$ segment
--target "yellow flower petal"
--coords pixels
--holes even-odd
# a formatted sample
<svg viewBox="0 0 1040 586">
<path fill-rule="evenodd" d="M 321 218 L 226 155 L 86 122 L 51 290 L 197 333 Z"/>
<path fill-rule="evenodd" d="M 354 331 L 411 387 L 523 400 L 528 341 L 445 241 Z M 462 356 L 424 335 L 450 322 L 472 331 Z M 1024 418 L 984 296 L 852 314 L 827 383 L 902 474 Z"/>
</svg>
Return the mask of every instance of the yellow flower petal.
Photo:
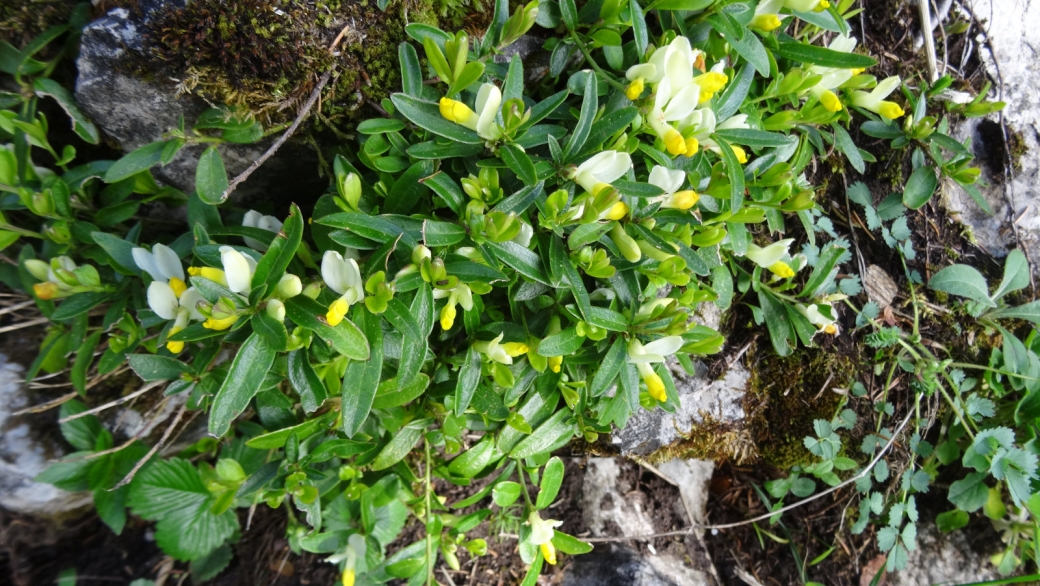
<svg viewBox="0 0 1040 586">
<path fill-rule="evenodd" d="M 747 156 L 746 152 L 742 147 L 735 145 L 730 145 L 739 163 L 743 164 L 747 163 Z"/>
<path fill-rule="evenodd" d="M 780 27 L 782 23 L 778 16 L 775 14 L 759 14 L 754 17 L 748 26 L 764 32 L 770 32 Z"/>
<path fill-rule="evenodd" d="M 548 564 L 552 565 L 556 565 L 556 552 L 554 547 L 551 541 L 540 545 L 540 549 L 542 553 L 543 557 Z"/>
<path fill-rule="evenodd" d="M 174 293 L 177 298 L 180 298 L 181 296 L 187 288 L 187 285 L 180 279 L 175 277 L 171 277 L 168 284 L 169 284 Z"/>
<path fill-rule="evenodd" d="M 517 357 L 528 353 L 529 349 L 528 345 L 524 343 L 510 342 L 508 343 L 501 344 L 501 346 L 510 357 Z"/>
<path fill-rule="evenodd" d="M 341 579 L 342 586 L 354 586 L 356 577 L 356 574 L 354 568 L 348 568 L 343 571 Z"/>
<path fill-rule="evenodd" d="M 893 102 L 887 101 L 882 101 L 878 107 L 877 112 L 883 117 L 892 120 L 896 119 L 904 115 L 905 113 L 899 105 Z"/>
<path fill-rule="evenodd" d="M 638 78 L 631 82 L 626 89 L 626 97 L 630 100 L 634 101 L 641 95 L 644 89 L 644 82 L 643 78 Z"/>
<path fill-rule="evenodd" d="M 655 373 L 657 372 L 651 372 L 644 377 L 644 381 L 647 385 L 648 391 L 651 396 L 659 402 L 663 402 L 667 401 L 667 397 L 664 384 L 660 376 Z"/>
<path fill-rule="evenodd" d="M 551 370 L 555 373 L 559 373 L 562 366 L 563 356 L 554 356 L 548 358 L 548 365 Z"/>
<path fill-rule="evenodd" d="M 795 274 L 794 270 L 786 263 L 782 261 L 777 261 L 768 268 L 772 273 L 782 278 L 789 278 L 794 276 Z"/>
<path fill-rule="evenodd" d="M 828 111 L 835 112 L 842 110 L 842 103 L 836 94 L 830 90 L 826 90 L 820 97 L 820 102 Z"/>
<path fill-rule="evenodd" d="M 442 308 L 440 316 L 440 322 L 442 329 L 446 331 L 452 329 L 457 314 L 457 310 L 453 304 L 448 304 Z"/>
<path fill-rule="evenodd" d="M 344 299 L 340 298 L 333 302 L 329 307 L 329 309 L 326 315 L 326 320 L 329 325 L 334 327 L 340 324 L 343 320 L 349 308 L 349 304 Z"/>
<path fill-rule="evenodd" d="M 672 195 L 672 208 L 683 210 L 687 210 L 694 206 L 699 200 L 699 195 L 695 192 L 691 190 L 683 190 Z"/>
<path fill-rule="evenodd" d="M 685 139 L 682 136 L 677 130 L 670 128 L 664 137 L 662 137 L 668 152 L 674 156 L 685 154 L 687 151 Z"/>
<path fill-rule="evenodd" d="M 239 315 L 234 315 L 221 319 L 209 318 L 204 321 L 203 325 L 206 329 L 210 329 L 219 331 L 226 330 L 238 320 Z"/>
<path fill-rule="evenodd" d="M 699 142 L 695 137 L 685 138 L 686 151 L 685 156 L 692 156 L 698 152 L 699 148 Z"/>
<path fill-rule="evenodd" d="M 605 216 L 605 219 L 617 221 L 620 220 L 628 215 L 629 209 L 628 205 L 623 202 L 617 202 L 609 209 Z"/>
</svg>

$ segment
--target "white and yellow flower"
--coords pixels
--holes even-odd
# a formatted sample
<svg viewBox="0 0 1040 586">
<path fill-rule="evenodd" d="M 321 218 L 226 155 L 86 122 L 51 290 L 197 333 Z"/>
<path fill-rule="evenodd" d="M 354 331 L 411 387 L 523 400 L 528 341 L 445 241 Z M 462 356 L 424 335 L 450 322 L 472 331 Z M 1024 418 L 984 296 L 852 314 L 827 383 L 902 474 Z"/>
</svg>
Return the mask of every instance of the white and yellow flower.
<svg viewBox="0 0 1040 586">
<path fill-rule="evenodd" d="M 513 364 L 513 358 L 521 356 L 527 353 L 529 349 L 528 344 L 514 342 L 504 343 L 500 343 L 504 336 L 504 332 L 490 341 L 482 341 L 474 343 L 473 346 L 477 351 L 485 355 L 491 360 L 502 364 L 509 365 Z"/>
<path fill-rule="evenodd" d="M 748 244 L 748 248 L 745 256 L 760 267 L 767 269 L 779 277 L 784 278 L 794 277 L 795 272 L 788 263 L 784 262 L 784 258 L 789 256 L 789 248 L 794 240 L 789 238 L 777 241 L 765 247 L 760 247 L 753 243 Z"/>
<path fill-rule="evenodd" d="M 711 138 L 712 134 L 719 130 L 740 129 L 750 129 L 746 114 L 739 114 L 731 116 L 719 124 L 712 108 L 704 107 L 695 110 L 680 122 L 680 127 L 684 129 L 684 134 L 689 134 L 688 142 L 719 154 L 721 150 L 718 144 Z M 741 146 L 730 144 L 738 160 L 742 164 L 747 162 L 747 154 Z"/>
<path fill-rule="evenodd" d="M 664 363 L 667 356 L 674 354 L 684 345 L 683 339 L 679 336 L 667 336 L 644 345 L 636 338 L 629 340 L 627 361 L 635 365 L 647 387 L 649 394 L 655 399 L 661 402 L 667 401 L 667 397 L 663 380 L 653 369 L 651 363 Z"/>
<path fill-rule="evenodd" d="M 190 319 L 200 321 L 206 318 L 198 311 L 198 303 L 204 300 L 200 293 L 193 287 L 188 287 L 185 282 L 185 272 L 178 256 L 172 249 L 160 243 L 153 246 L 151 252 L 137 246 L 131 250 L 136 265 L 154 278 L 146 292 L 147 301 L 150 309 L 161 319 L 175 321 L 168 334 L 172 335 L 184 329 Z M 170 341 L 165 345 L 174 355 L 183 351 L 184 342 Z"/>
<path fill-rule="evenodd" d="M 609 184 L 623 177 L 633 165 L 629 153 L 610 150 L 599 153 L 590 158 L 577 167 L 573 180 L 587 192 L 594 195 L 602 189 L 611 187 Z"/>
<path fill-rule="evenodd" d="M 779 28 L 782 24 L 779 12 L 783 7 L 783 0 L 763 0 L 757 6 L 753 17 L 748 26 L 767 33 Z"/>
<path fill-rule="evenodd" d="M 464 126 L 477 132 L 479 136 L 487 140 L 496 140 L 502 137 L 502 131 L 495 122 L 502 102 L 502 92 L 494 83 L 485 83 L 479 89 L 475 104 L 476 112 L 462 102 L 444 97 L 440 100 L 440 114 L 446 119 Z"/>
<path fill-rule="evenodd" d="M 545 561 L 551 565 L 556 565 L 556 552 L 552 540 L 555 534 L 555 528 L 560 526 L 564 523 L 558 520 L 550 519 L 542 519 L 537 511 L 532 511 L 529 515 L 527 522 L 531 529 L 531 533 L 529 539 L 531 544 L 539 546 Z"/>
<path fill-rule="evenodd" d="M 822 305 L 825 305 L 829 314 L 833 315 L 833 306 L 829 304 L 813 304 L 806 306 L 802 304 L 796 304 L 795 308 L 800 313 L 821 332 L 831 335 L 837 334 L 839 329 L 834 319 L 822 313 L 820 309 Z"/>
<path fill-rule="evenodd" d="M 249 210 L 243 217 L 242 226 L 245 227 L 256 228 L 275 233 L 277 233 L 282 229 L 283 223 L 276 217 L 267 215 L 263 215 L 253 210 Z M 247 246 L 259 251 L 267 251 L 268 245 L 249 237 L 243 237 L 243 240 Z"/>
<path fill-rule="evenodd" d="M 812 66 L 807 69 L 810 74 L 822 76 L 820 80 L 806 91 L 813 94 L 828 111 L 837 112 L 844 107 L 834 90 L 863 70 L 859 69 L 836 68 L 830 67 Z M 858 40 L 854 37 L 846 37 L 838 34 L 827 47 L 834 51 L 850 53 L 855 49 Z"/>
<path fill-rule="evenodd" d="M 699 200 L 699 196 L 694 190 L 680 190 L 686 179 L 686 173 L 680 170 L 672 170 L 656 164 L 650 171 L 648 182 L 664 191 L 662 195 L 657 197 L 652 200 L 660 203 L 662 208 L 667 208 L 687 210 L 694 206 Z"/>
<path fill-rule="evenodd" d="M 362 277 L 356 260 L 352 258 L 345 258 L 340 252 L 329 250 L 324 253 L 321 268 L 321 275 L 326 284 L 334 291 L 341 296 L 330 304 L 326 317 L 327 323 L 331 326 L 336 326 L 340 324 L 349 310 L 350 306 L 359 302 L 363 301 L 365 295 Z"/>
<path fill-rule="evenodd" d="M 783 5 L 790 10 L 800 12 L 811 12 L 809 11 L 819 12 L 825 10 L 830 7 L 830 2 L 827 0 L 783 0 Z"/>
<path fill-rule="evenodd" d="M 449 330 L 453 327 L 457 312 L 456 305 L 461 305 L 465 311 L 470 311 L 473 307 L 472 291 L 469 286 L 464 283 L 460 283 L 451 289 L 433 289 L 433 298 L 438 299 L 447 298 L 447 302 L 440 312 L 440 324 L 443 330 Z"/>
<path fill-rule="evenodd" d="M 876 113 L 886 119 L 893 120 L 906 114 L 897 103 L 884 100 L 900 86 L 901 80 L 898 76 L 892 76 L 878 83 L 876 87 L 869 92 L 858 90 L 851 92 L 851 103 L 856 106 Z"/>
</svg>

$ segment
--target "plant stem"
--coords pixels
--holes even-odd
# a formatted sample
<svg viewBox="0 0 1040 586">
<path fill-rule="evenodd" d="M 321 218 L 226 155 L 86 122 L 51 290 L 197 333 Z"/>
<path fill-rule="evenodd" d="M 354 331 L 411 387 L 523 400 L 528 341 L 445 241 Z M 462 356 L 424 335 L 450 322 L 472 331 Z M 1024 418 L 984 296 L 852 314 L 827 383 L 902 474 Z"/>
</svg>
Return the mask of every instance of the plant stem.
<svg viewBox="0 0 1040 586">
<path fill-rule="evenodd" d="M 596 63 L 582 41 L 577 35 L 577 34 L 572 31 L 570 36 L 584 56 L 585 60 L 593 69 L 598 75 L 618 90 L 624 91 L 625 87 L 610 76 Z"/>
<path fill-rule="evenodd" d="M 426 584 L 429 586 L 433 583 L 434 570 L 433 569 L 434 564 L 432 548 L 432 536 L 430 533 L 430 526 L 432 511 L 432 480 L 431 451 L 429 441 L 424 437 L 425 459 L 425 494 L 424 494 L 426 514 L 426 559 L 427 573 Z"/>
</svg>

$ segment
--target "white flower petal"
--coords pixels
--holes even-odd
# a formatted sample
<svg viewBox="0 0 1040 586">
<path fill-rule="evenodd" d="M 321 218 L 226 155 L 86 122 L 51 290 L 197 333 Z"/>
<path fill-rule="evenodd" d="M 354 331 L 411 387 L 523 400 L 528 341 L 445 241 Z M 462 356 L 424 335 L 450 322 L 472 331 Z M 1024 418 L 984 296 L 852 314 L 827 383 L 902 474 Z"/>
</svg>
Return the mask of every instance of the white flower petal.
<svg viewBox="0 0 1040 586">
<path fill-rule="evenodd" d="M 147 290 L 147 297 L 148 305 L 155 314 L 166 320 L 172 320 L 176 317 L 179 304 L 175 293 L 169 284 L 161 280 L 155 280 L 149 286 Z"/>
<path fill-rule="evenodd" d="M 260 221 L 263 216 L 258 212 L 254 210 L 249 210 L 244 214 L 242 222 L 242 226 L 247 227 L 258 227 Z"/>
<path fill-rule="evenodd" d="M 740 114 L 729 117 L 727 120 L 716 126 L 715 130 L 736 129 L 748 129 L 747 118 L 747 114 Z"/>
<path fill-rule="evenodd" d="M 281 230 L 283 224 L 279 219 L 274 216 L 262 216 L 257 226 L 258 228 L 277 233 Z"/>
<path fill-rule="evenodd" d="M 166 279 L 161 272 L 155 259 L 152 253 L 143 248 L 136 247 L 132 249 L 132 255 L 135 262 L 138 267 L 150 275 L 155 281 L 165 281 Z"/>
<path fill-rule="evenodd" d="M 252 271 L 247 257 L 240 252 L 229 246 L 220 246 L 221 259 L 228 287 L 232 292 L 247 294 L 250 290 L 252 275 Z"/>
<path fill-rule="evenodd" d="M 179 256 L 169 247 L 160 243 L 153 246 L 152 251 L 152 257 L 160 273 L 167 279 L 176 278 L 182 281 L 186 278 Z"/>
<path fill-rule="evenodd" d="M 321 275 L 326 284 L 337 293 L 343 295 L 349 288 L 350 284 L 348 280 L 349 276 L 346 267 L 346 262 L 341 254 L 336 251 L 329 250 L 324 253 L 321 266 Z"/>
<path fill-rule="evenodd" d="M 187 309 L 191 319 L 202 322 L 205 318 L 198 309 L 198 303 L 205 300 L 201 294 L 194 287 L 190 287 L 183 292 L 178 300 L 180 307 Z"/>
<path fill-rule="evenodd" d="M 681 336 L 668 336 L 646 344 L 643 349 L 645 353 L 665 356 L 672 355 L 680 349 L 685 344 Z"/>
<path fill-rule="evenodd" d="M 700 92 L 699 86 L 691 81 L 676 92 L 669 102 L 663 113 L 665 121 L 674 121 L 682 119 L 688 116 L 696 107 L 698 103 Z"/>
<path fill-rule="evenodd" d="M 870 93 L 873 98 L 880 100 L 882 100 L 887 97 L 900 86 L 901 80 L 899 76 L 892 76 L 878 83 L 878 84 Z"/>
<path fill-rule="evenodd" d="M 668 169 L 659 165 L 655 165 L 650 172 L 648 181 L 649 183 L 662 189 L 667 194 L 672 194 L 679 190 L 685 180 L 686 175 L 683 171 Z"/>
<path fill-rule="evenodd" d="M 633 81 L 639 78 L 643 78 L 646 81 L 656 78 L 657 71 L 655 65 L 651 63 L 644 64 L 638 64 L 631 67 L 627 70 L 626 75 L 627 79 Z"/>
<path fill-rule="evenodd" d="M 502 100 L 502 94 L 500 89 L 492 83 L 484 83 L 479 90 L 476 102 L 476 106 L 479 116 L 476 127 L 477 133 L 483 138 L 491 140 L 499 138 L 500 132 L 495 123 Z"/>
</svg>

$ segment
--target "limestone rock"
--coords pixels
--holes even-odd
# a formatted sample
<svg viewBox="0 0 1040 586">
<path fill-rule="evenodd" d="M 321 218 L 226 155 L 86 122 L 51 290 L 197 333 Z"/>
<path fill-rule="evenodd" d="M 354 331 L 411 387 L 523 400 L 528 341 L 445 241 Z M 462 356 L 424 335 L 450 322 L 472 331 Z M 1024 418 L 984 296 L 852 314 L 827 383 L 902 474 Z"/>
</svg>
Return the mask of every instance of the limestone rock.
<svg viewBox="0 0 1040 586">
<path fill-rule="evenodd" d="M 993 53 L 983 55 L 987 71 L 993 80 L 1003 80 L 1004 93 L 1001 99 L 1007 103 L 1004 115 L 1012 143 L 1012 150 L 1026 149 L 1025 154 L 1017 158 L 1018 165 L 1009 182 L 1005 182 L 1003 165 L 1006 155 L 1003 133 L 999 123 L 999 115 L 967 120 L 953 131 L 956 139 L 961 140 L 971 137 L 975 155 L 983 172 L 982 177 L 990 186 L 980 189 L 995 213 L 991 216 L 985 214 L 966 192 L 956 185 L 947 185 L 947 206 L 951 213 L 971 228 L 979 245 L 994 255 L 1005 256 L 1015 237 L 1010 222 L 1016 222 L 1019 234 L 1032 260 L 1040 258 L 1040 183 L 1040 157 L 1035 156 L 1040 148 L 1040 62 L 1035 57 L 1034 47 L 1040 45 L 1040 30 L 1032 24 L 1040 20 L 1040 2 L 1021 3 L 1014 0 L 995 0 L 989 3 L 974 3 L 975 17 L 985 23 L 989 36 L 974 39 L 980 44 L 988 40 L 993 46 Z M 1007 202 L 1009 198 L 1014 203 L 1010 210 Z"/>
<path fill-rule="evenodd" d="M 0 354 L 0 506 L 11 511 L 59 519 L 73 515 L 91 504 L 92 498 L 89 493 L 69 493 L 48 484 L 34 482 L 34 478 L 48 467 L 52 461 L 66 454 L 66 447 L 60 437 L 39 428 L 38 420 L 32 416 L 14 416 L 11 414 L 30 405 L 30 396 L 25 389 L 23 368 L 19 365 L 9 361 L 5 355 Z"/>
<path fill-rule="evenodd" d="M 598 544 L 592 553 L 576 557 L 565 573 L 562 584 L 566 586 L 695 586 L 711 584 L 706 574 L 684 564 L 682 559 L 672 554 L 651 550 L 644 556 L 630 544 Z M 617 458 L 593 458 L 588 460 L 582 487 L 582 506 L 584 521 L 594 536 L 645 535 L 660 531 L 639 498 L 630 498 L 629 487 L 620 481 L 622 471 Z M 710 464 L 706 481 L 710 478 Z"/>
<path fill-rule="evenodd" d="M 887 575 L 885 583 L 894 586 L 911 586 L 923 584 L 963 584 L 995 580 L 1000 577 L 986 554 L 979 553 L 968 540 L 969 533 L 963 530 L 945 534 L 940 533 L 932 523 L 921 523 L 918 527 L 918 538 L 916 550 L 910 553 L 908 565 L 904 570 Z M 984 544 L 993 554 L 1000 550 L 1003 545 L 995 536 Z"/>
<path fill-rule="evenodd" d="M 126 152 L 161 139 L 164 133 L 177 126 L 182 115 L 188 127 L 209 106 L 199 98 L 178 94 L 173 80 L 147 80 L 133 73 L 136 63 L 143 63 L 145 25 L 150 17 L 166 6 L 184 6 L 184 0 L 140 0 L 134 13 L 124 8 L 117 8 L 84 28 L 77 65 L 78 71 L 75 96 L 82 109 L 102 130 L 107 138 Z M 234 200 L 244 203 L 259 199 L 267 199 L 275 193 L 288 199 L 297 198 L 301 191 L 318 195 L 327 184 L 318 178 L 316 157 L 311 150 L 290 141 L 234 192 Z M 194 189 L 195 170 L 202 146 L 196 145 L 182 150 L 169 165 L 153 167 L 153 173 L 158 180 L 189 193 Z M 243 171 L 267 149 L 275 138 L 270 138 L 253 145 L 223 145 L 219 147 L 230 179 Z"/>
</svg>

